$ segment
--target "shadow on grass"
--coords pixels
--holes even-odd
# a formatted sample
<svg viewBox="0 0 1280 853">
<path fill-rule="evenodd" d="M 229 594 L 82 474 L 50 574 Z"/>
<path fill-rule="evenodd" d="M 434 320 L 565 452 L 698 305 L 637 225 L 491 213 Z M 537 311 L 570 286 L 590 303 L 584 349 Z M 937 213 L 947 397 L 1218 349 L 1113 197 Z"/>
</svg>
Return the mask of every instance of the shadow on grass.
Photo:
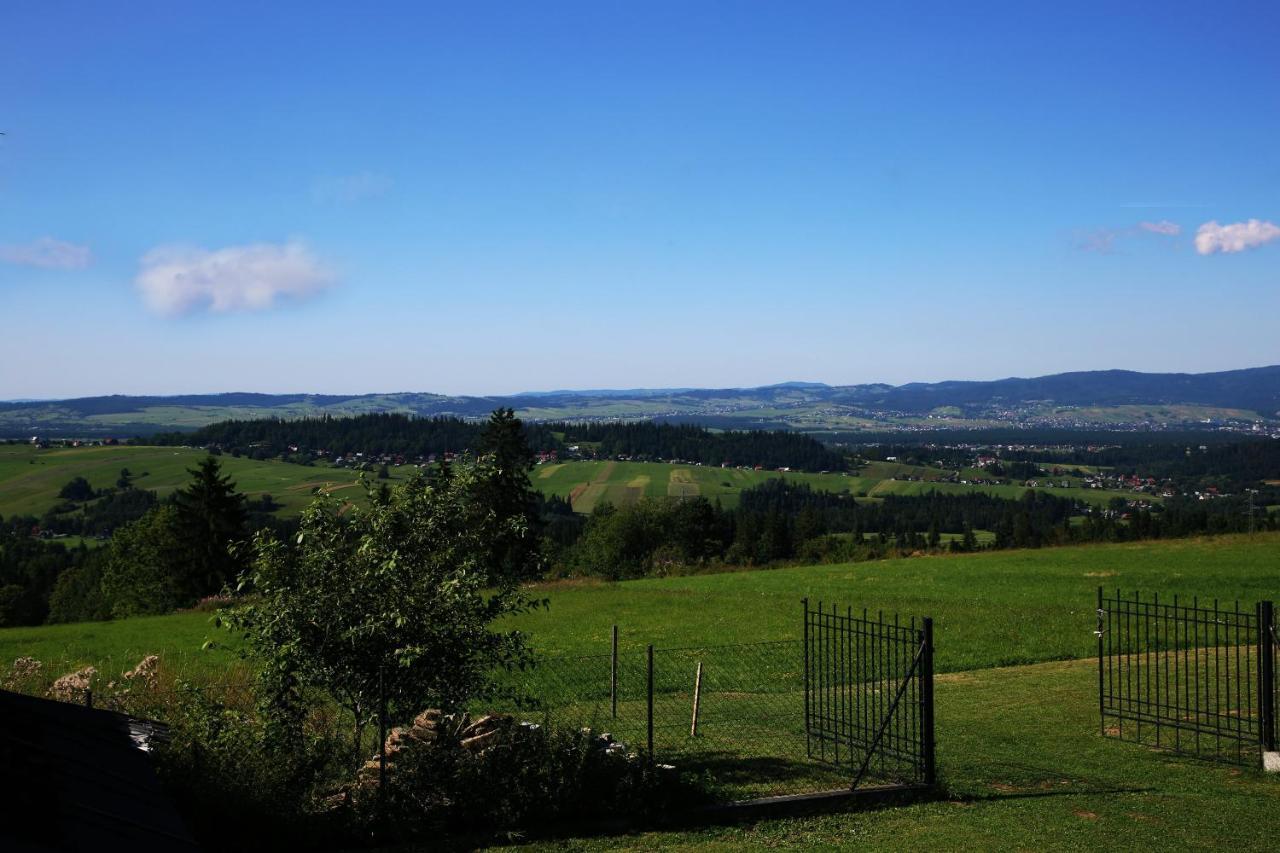
<svg viewBox="0 0 1280 853">
<path fill-rule="evenodd" d="M 982 771 L 989 779 L 983 780 L 968 775 L 966 785 L 985 785 L 994 790 L 980 792 L 953 790 L 945 799 L 959 803 L 974 803 L 1067 796 L 1151 793 L 1153 788 L 1119 784 L 1103 780 L 1064 775 L 1060 769 L 1012 762 L 984 764 L 970 769 Z M 1015 771 L 997 782 L 992 776 L 1001 769 Z"/>
</svg>

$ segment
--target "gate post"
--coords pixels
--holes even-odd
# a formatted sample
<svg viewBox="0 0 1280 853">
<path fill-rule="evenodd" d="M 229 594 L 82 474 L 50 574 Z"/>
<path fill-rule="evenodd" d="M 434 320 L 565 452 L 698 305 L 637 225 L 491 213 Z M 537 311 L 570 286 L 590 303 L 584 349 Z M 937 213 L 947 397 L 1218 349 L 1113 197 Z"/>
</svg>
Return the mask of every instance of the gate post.
<svg viewBox="0 0 1280 853">
<path fill-rule="evenodd" d="M 1258 672 L 1260 738 L 1262 751 L 1266 753 L 1274 753 L 1277 749 L 1276 715 L 1275 654 L 1276 639 L 1275 634 L 1276 627 L 1273 601 L 1261 601 L 1258 606 L 1259 658 Z"/>
<path fill-rule="evenodd" d="M 1097 627 L 1095 631 L 1098 645 L 1098 698 L 1100 733 L 1104 738 L 1106 735 L 1106 718 L 1104 667 L 1104 636 L 1105 632 L 1104 619 L 1104 598 L 1103 587 L 1099 586 L 1097 590 Z"/>
<path fill-rule="evenodd" d="M 936 746 L 934 722 L 934 704 L 933 619 L 926 616 L 923 621 L 923 630 L 920 681 L 922 743 L 924 763 L 924 781 L 926 786 L 933 787 L 936 783 Z"/>
<path fill-rule="evenodd" d="M 647 649 L 647 737 L 648 757 L 651 763 L 654 759 L 654 727 L 653 712 L 654 690 L 654 647 L 650 644 Z"/>
<path fill-rule="evenodd" d="M 809 603 L 807 597 L 802 599 L 803 621 L 804 688 L 804 713 L 806 740 L 806 754 L 812 757 L 811 730 L 810 691 L 809 630 Z"/>
</svg>

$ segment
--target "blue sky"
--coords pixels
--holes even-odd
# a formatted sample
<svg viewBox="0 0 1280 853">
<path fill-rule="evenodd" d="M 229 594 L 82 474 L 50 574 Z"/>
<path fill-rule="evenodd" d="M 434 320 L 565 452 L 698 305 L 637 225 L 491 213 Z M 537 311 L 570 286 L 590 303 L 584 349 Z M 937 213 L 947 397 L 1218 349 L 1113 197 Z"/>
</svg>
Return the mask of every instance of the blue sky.
<svg viewBox="0 0 1280 853">
<path fill-rule="evenodd" d="M 36 3 L 7 5 L 0 26 L 0 342 L 0 398 L 227 391 L 499 393 L 563 387 L 740 386 L 799 379 L 836 383 L 991 378 L 1110 367 L 1199 372 L 1280 362 L 1280 58 L 1280 8 L 1273 3 L 1158 4 L 548 3 L 543 4 Z"/>
</svg>

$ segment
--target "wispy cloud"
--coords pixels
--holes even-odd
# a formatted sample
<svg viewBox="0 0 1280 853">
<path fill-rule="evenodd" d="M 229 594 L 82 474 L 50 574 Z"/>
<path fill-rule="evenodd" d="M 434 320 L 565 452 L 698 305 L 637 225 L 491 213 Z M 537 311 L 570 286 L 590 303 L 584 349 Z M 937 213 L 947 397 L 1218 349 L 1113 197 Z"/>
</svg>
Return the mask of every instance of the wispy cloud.
<svg viewBox="0 0 1280 853">
<path fill-rule="evenodd" d="M 213 251 L 193 247 L 163 246 L 150 251 L 142 258 L 136 284 L 149 308 L 162 315 L 174 316 L 201 310 L 217 313 L 260 311 L 272 308 L 280 301 L 297 301 L 314 295 L 335 281 L 334 273 L 318 260 L 303 243 L 292 241 L 284 244 L 257 244 L 229 247 Z"/>
<path fill-rule="evenodd" d="M 1195 238 L 1196 251 L 1203 256 L 1218 252 L 1234 253 L 1261 246 L 1267 243 L 1280 239 L 1280 227 L 1269 221 L 1251 219 L 1247 221 L 1222 225 L 1215 221 L 1206 222 L 1198 228 Z"/>
<path fill-rule="evenodd" d="M 44 237 L 25 244 L 12 244 L 0 246 L 0 260 L 11 264 L 52 269 L 79 269 L 87 267 L 91 263 L 92 253 L 88 247 L 48 237 Z"/>
<path fill-rule="evenodd" d="M 387 175 L 367 171 L 341 176 L 330 176 L 319 179 L 312 186 L 312 199 L 321 203 L 334 203 L 347 204 L 382 196 L 389 192 L 392 186 L 392 180 Z"/>
<path fill-rule="evenodd" d="M 1080 250 L 1109 254 L 1115 251 L 1119 241 L 1134 236 L 1149 234 L 1165 237 L 1176 237 L 1183 231 L 1179 224 L 1166 220 L 1158 221 L 1142 221 L 1135 225 L 1116 228 L 1100 228 L 1078 233 L 1076 240 L 1076 248 Z"/>
<path fill-rule="evenodd" d="M 1134 202 L 1127 202 L 1119 204 L 1120 208 L 1139 209 L 1184 208 L 1204 208 L 1212 206 L 1205 203 L 1197 203 L 1182 201 L 1136 201 Z"/>
<path fill-rule="evenodd" d="M 1151 233 L 1167 236 L 1176 236 L 1181 234 L 1182 229 L 1180 225 L 1167 220 L 1161 220 L 1154 222 L 1146 221 L 1138 223 L 1138 228 Z"/>
</svg>

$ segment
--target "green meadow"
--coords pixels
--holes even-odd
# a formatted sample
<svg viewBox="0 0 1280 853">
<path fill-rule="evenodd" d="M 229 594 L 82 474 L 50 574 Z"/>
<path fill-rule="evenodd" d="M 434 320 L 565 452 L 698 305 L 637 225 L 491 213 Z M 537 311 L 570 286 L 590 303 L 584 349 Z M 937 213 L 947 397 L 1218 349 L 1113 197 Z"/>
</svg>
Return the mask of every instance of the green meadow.
<svg viewBox="0 0 1280 853">
<path fill-rule="evenodd" d="M 1280 830 L 1280 780 L 1252 769 L 1208 763 L 1100 737 L 1097 720 L 1094 615 L 1096 586 L 1233 601 L 1280 597 L 1280 533 L 898 559 L 855 564 L 798 567 L 610 583 L 570 581 L 534 585 L 529 592 L 550 605 L 516 620 L 543 658 L 606 654 L 613 624 L 619 625 L 623 660 L 637 660 L 648 643 L 664 648 L 793 640 L 800 634 L 801 599 L 935 618 L 941 798 L 894 807 L 606 836 L 563 837 L 534 843 L 535 849 L 736 849 L 766 847 L 904 849 L 1206 849 L 1229 844 L 1237 849 L 1267 849 Z M 108 679 L 148 654 L 160 653 L 172 669 L 209 681 L 240 667 L 235 640 L 213 624 L 211 613 L 191 612 L 114 622 L 0 630 L 0 662 L 28 654 L 46 662 L 48 677 L 91 663 Z M 718 723 L 715 701 L 707 697 L 708 730 Z M 734 783 L 750 791 L 751 778 Z"/>
<path fill-rule="evenodd" d="M 782 478 L 809 485 L 816 490 L 853 494 L 871 499 L 892 495 L 921 495 L 933 491 L 948 493 L 982 492 L 1002 497 L 1017 498 L 1027 490 L 1023 485 L 984 485 L 940 481 L 947 473 L 940 469 L 886 462 L 870 462 L 854 473 L 801 473 L 662 463 L 595 461 L 571 461 L 538 465 L 531 475 L 532 484 L 540 491 L 569 499 L 576 511 L 590 513 L 601 501 L 623 506 L 646 496 L 692 497 L 700 495 L 728 507 L 735 506 L 741 492 L 768 480 Z M 1134 493 L 1072 487 L 1064 488 L 1053 486 L 1040 489 L 1059 496 L 1077 498 L 1101 507 L 1114 497 L 1135 498 Z M 969 477 L 986 475 L 968 470 Z"/>
<path fill-rule="evenodd" d="M 981 491 L 1014 499 L 1024 493 L 1024 486 L 1001 485 L 996 486 L 938 482 L 946 473 L 939 469 L 875 461 L 852 473 L 800 473 L 661 463 L 609 461 L 570 461 L 536 466 L 530 480 L 539 491 L 570 499 L 576 511 L 588 513 L 603 500 L 621 506 L 645 497 L 706 497 L 728 507 L 736 506 L 740 492 L 771 479 L 785 478 L 821 490 L 853 494 L 873 499 L 891 494 L 914 495 L 935 491 L 954 493 Z M 120 446 L 40 449 L 27 445 L 0 445 L 0 516 L 22 514 L 40 516 L 59 503 L 58 492 L 72 478 L 83 475 L 95 489 L 113 486 L 123 468 L 131 470 L 138 487 L 156 491 L 162 498 L 189 481 L 189 471 L 205 453 L 199 449 L 179 447 Z M 325 491 L 356 501 L 363 499 L 358 472 L 324 465 L 305 466 L 274 460 L 262 461 L 223 455 L 219 460 L 240 491 L 252 497 L 270 493 L 281 505 L 281 513 L 296 513 L 306 506 L 316 491 Z M 1133 498 L 1133 493 L 1054 487 L 1042 490 L 1102 505 L 1115 496 Z M 415 465 L 389 466 L 390 482 L 403 481 L 419 470 Z"/>
<path fill-rule="evenodd" d="M 84 476 L 96 490 L 114 486 L 123 468 L 131 470 L 136 487 L 156 491 L 162 498 L 190 481 L 189 471 L 206 455 L 201 449 L 174 447 L 123 446 L 38 449 L 27 445 L 0 445 L 0 515 L 29 514 L 39 516 L 59 502 L 58 491 L 75 476 Z M 227 455 L 219 457 L 224 472 L 230 475 L 240 491 L 251 497 L 269 493 L 283 505 L 281 512 L 298 512 L 311 501 L 314 490 L 321 489 L 358 494 L 357 473 L 348 470 L 237 458 Z"/>
<path fill-rule="evenodd" d="M 615 583 L 573 580 L 534 585 L 530 595 L 550 600 L 550 606 L 519 618 L 515 624 L 530 634 L 535 648 L 546 655 L 588 655 L 608 652 L 612 625 L 619 625 L 622 649 L 636 651 L 651 643 L 661 647 L 711 645 L 796 639 L 799 630 L 801 599 L 935 618 L 938 671 L 957 671 L 1087 657 L 1094 652 L 1094 601 L 1097 586 L 1251 603 L 1262 598 L 1280 599 L 1280 533 L 907 558 L 850 564 L 808 566 L 647 579 Z M 28 654 L 60 667 L 135 661 L 148 652 L 180 657 L 186 666 L 218 670 L 234 658 L 227 647 L 234 639 L 213 625 L 209 613 L 196 612 L 111 622 L 1 629 L 0 662 Z M 219 648 L 201 651 L 206 640 L 217 641 Z"/>
</svg>

